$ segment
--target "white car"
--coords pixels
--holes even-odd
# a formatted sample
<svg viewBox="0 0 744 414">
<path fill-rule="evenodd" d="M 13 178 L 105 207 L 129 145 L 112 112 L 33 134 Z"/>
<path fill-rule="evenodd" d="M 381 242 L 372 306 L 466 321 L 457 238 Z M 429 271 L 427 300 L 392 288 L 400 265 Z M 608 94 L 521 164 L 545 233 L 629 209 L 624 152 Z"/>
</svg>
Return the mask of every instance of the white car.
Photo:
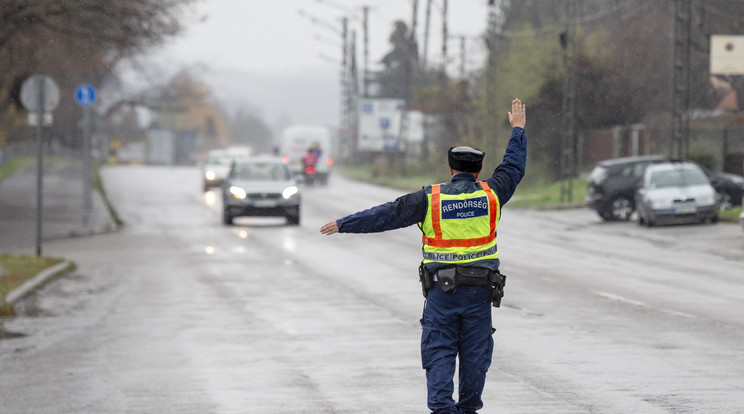
<svg viewBox="0 0 744 414">
<path fill-rule="evenodd" d="M 287 165 L 279 157 L 249 157 L 234 160 L 230 171 L 223 184 L 223 223 L 232 226 L 234 217 L 245 216 L 285 216 L 289 225 L 300 225 L 300 209 L 301 195 L 298 186 Z"/>
<path fill-rule="evenodd" d="M 202 172 L 203 188 L 205 192 L 209 190 L 209 188 L 221 186 L 230 169 L 230 166 L 234 157 L 226 150 L 212 150 L 208 152 L 207 157 L 202 167 Z"/>
<path fill-rule="evenodd" d="M 689 161 L 673 161 L 649 165 L 646 170 L 642 181 L 636 193 L 636 202 L 639 224 L 645 224 L 649 226 L 662 223 L 683 222 L 718 222 L 717 194 L 708 178 L 699 166 Z"/>
</svg>

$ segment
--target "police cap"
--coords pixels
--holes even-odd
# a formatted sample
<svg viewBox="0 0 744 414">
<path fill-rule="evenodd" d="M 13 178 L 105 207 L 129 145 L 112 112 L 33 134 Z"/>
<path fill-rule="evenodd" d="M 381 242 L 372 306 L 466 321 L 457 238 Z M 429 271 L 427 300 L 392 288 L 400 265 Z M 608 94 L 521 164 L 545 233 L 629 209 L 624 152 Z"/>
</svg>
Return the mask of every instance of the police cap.
<svg viewBox="0 0 744 414">
<path fill-rule="evenodd" d="M 469 146 L 457 146 L 455 147 L 451 147 L 448 152 L 448 162 L 451 169 L 459 171 L 474 173 L 481 171 L 482 167 L 482 162 L 485 154 L 482 151 Z"/>
</svg>

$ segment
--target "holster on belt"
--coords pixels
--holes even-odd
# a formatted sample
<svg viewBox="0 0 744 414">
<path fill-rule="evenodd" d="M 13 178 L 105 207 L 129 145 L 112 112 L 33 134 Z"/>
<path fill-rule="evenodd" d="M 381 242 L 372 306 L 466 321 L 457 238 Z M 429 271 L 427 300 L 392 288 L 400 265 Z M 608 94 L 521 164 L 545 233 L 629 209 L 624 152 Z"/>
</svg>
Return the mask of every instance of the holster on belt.
<svg viewBox="0 0 744 414">
<path fill-rule="evenodd" d="M 489 292 L 489 296 L 494 307 L 499 308 L 504 294 L 504 290 L 506 278 L 506 275 L 501 273 L 498 271 L 493 271 L 490 276 Z"/>
<path fill-rule="evenodd" d="M 426 266 L 422 262 L 419 267 L 419 279 L 422 285 L 422 289 L 423 295 L 426 298 L 428 294 L 428 290 L 434 285 L 434 274 L 430 272 Z"/>
</svg>

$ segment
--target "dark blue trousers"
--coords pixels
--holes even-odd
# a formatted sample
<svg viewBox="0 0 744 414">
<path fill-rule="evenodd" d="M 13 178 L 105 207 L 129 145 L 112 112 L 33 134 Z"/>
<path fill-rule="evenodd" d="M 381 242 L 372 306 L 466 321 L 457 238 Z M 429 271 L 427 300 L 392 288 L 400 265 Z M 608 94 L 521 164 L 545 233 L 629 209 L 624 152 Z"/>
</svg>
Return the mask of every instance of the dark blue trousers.
<svg viewBox="0 0 744 414">
<path fill-rule="evenodd" d="M 491 306 L 489 300 L 487 287 L 460 286 L 455 292 L 444 292 L 436 282 L 433 287 L 429 290 L 421 322 L 422 328 L 421 350 L 423 367 L 426 371 L 428 394 L 428 407 L 434 413 L 474 413 L 483 406 L 481 397 L 485 382 L 486 373 L 491 363 L 493 348 Z M 453 401 L 454 379 L 457 356 L 459 356 L 459 398 L 457 402 Z"/>
</svg>

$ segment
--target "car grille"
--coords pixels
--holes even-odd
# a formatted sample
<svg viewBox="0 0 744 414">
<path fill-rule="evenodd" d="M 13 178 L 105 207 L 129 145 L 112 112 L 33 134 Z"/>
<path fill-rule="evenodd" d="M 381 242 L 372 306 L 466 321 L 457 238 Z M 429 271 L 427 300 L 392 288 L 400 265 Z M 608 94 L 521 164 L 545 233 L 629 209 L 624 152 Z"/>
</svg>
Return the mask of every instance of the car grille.
<svg viewBox="0 0 744 414">
<path fill-rule="evenodd" d="M 248 193 L 246 197 L 255 200 L 262 200 L 277 199 L 281 197 L 281 193 Z"/>
</svg>

